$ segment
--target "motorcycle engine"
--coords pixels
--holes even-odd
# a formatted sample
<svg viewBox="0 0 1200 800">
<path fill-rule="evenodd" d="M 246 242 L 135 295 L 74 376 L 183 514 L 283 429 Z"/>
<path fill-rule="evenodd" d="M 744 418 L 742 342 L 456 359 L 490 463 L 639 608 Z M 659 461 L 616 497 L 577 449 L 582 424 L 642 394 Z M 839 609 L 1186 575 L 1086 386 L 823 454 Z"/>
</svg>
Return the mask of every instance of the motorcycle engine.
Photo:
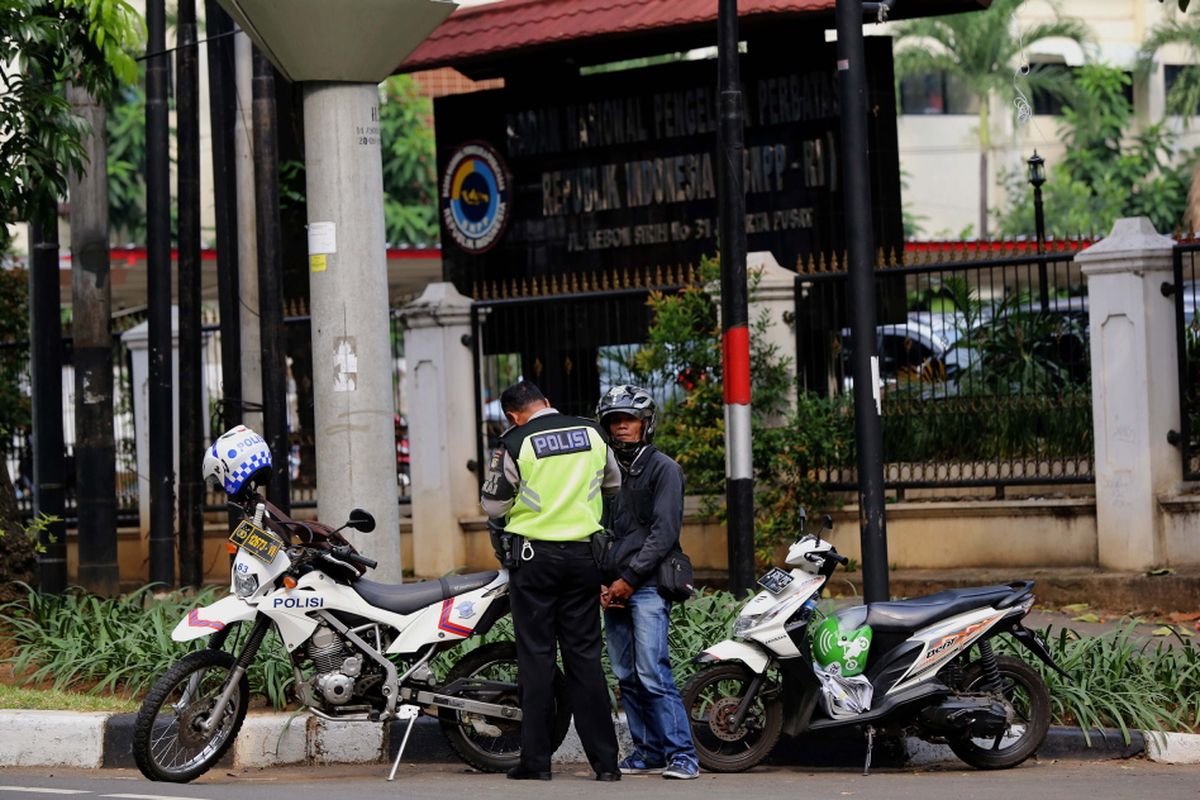
<svg viewBox="0 0 1200 800">
<path fill-rule="evenodd" d="M 322 624 L 312 635 L 306 645 L 308 657 L 312 660 L 318 673 L 314 680 L 316 689 L 329 705 L 342 705 L 348 702 L 353 695 L 356 681 L 362 670 L 362 658 L 351 654 L 342 637 L 328 626 Z"/>
</svg>

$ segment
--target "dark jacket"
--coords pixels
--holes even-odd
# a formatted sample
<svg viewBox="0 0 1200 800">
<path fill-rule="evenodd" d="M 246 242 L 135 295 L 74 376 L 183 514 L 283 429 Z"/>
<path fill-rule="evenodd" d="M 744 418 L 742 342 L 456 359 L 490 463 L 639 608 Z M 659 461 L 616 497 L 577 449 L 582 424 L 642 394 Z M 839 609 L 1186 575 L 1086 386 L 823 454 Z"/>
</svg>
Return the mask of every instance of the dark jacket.
<svg viewBox="0 0 1200 800">
<path fill-rule="evenodd" d="M 623 468 L 622 486 L 613 499 L 608 518 L 608 527 L 616 538 L 603 564 L 607 583 L 621 577 L 635 588 L 657 584 L 657 568 L 664 557 L 678 548 L 683 516 L 684 474 L 678 463 L 652 446 L 647 446 L 628 469 Z"/>
</svg>

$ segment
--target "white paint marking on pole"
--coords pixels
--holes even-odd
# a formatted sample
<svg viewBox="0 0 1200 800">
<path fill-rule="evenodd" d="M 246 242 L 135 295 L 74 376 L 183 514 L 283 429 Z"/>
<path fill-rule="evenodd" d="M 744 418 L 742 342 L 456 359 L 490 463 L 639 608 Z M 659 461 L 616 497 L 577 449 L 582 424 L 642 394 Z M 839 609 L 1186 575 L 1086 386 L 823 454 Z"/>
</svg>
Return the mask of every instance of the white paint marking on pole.
<svg viewBox="0 0 1200 800">
<path fill-rule="evenodd" d="M 309 254 L 337 254 L 336 235 L 336 224 L 330 220 L 322 222 L 312 222 L 308 224 L 307 234 Z"/>
<path fill-rule="evenodd" d="M 32 793 L 37 794 L 74 795 L 81 794 L 91 794 L 90 790 L 65 789 L 42 787 L 29 787 L 0 785 L 0 791 Z"/>
<path fill-rule="evenodd" d="M 881 384 L 879 360 L 878 356 L 871 356 L 872 391 L 878 415 L 882 416 L 881 395 Z"/>
<path fill-rule="evenodd" d="M 334 380 L 333 391 L 338 392 L 352 392 L 357 389 L 358 375 L 358 361 L 356 345 L 356 337 L 340 337 L 335 340 L 334 351 Z"/>
<path fill-rule="evenodd" d="M 753 477 L 753 454 L 750 446 L 751 406 L 747 404 L 726 404 L 725 408 L 726 430 L 730 432 L 731 443 L 727 450 L 727 477 L 732 480 L 749 479 Z"/>
</svg>

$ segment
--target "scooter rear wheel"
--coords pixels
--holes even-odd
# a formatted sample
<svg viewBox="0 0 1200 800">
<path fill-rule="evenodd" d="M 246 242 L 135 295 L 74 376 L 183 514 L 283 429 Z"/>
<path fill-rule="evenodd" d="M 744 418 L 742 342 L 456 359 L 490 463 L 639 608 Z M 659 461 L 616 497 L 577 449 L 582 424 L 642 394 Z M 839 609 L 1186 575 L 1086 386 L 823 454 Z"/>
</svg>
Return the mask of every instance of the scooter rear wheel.
<svg viewBox="0 0 1200 800">
<path fill-rule="evenodd" d="M 754 767 L 768 756 L 779 738 L 782 726 L 782 707 L 778 698 L 761 691 L 751 704 L 740 725 L 732 724 L 735 713 L 744 698 L 754 675 L 744 665 L 731 663 L 711 666 L 695 674 L 685 685 L 682 693 L 699 761 L 706 770 L 720 772 L 740 772 Z"/>
<path fill-rule="evenodd" d="M 1015 715 L 1007 730 L 995 739 L 967 738 L 948 741 L 953 752 L 966 763 L 978 769 L 1007 769 L 1018 765 L 1034 753 L 1044 740 L 1050 723 L 1051 707 L 1049 692 L 1041 676 L 1020 658 L 999 655 L 997 662 L 1004 698 L 1012 705 Z M 963 689 L 974 692 L 987 691 L 987 680 L 982 663 L 977 661 L 967 667 L 963 675 Z"/>
</svg>

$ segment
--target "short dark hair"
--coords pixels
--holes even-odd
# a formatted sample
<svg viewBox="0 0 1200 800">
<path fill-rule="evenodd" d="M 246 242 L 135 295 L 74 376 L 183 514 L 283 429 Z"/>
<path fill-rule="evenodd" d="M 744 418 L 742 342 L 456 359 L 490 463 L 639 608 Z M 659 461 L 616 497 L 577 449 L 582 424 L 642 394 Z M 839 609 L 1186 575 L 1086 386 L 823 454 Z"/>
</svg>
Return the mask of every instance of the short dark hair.
<svg viewBox="0 0 1200 800">
<path fill-rule="evenodd" d="M 527 380 L 523 380 L 503 390 L 500 396 L 500 404 L 503 411 L 507 413 L 519 412 L 535 403 L 546 401 L 546 397 L 535 384 Z"/>
</svg>

